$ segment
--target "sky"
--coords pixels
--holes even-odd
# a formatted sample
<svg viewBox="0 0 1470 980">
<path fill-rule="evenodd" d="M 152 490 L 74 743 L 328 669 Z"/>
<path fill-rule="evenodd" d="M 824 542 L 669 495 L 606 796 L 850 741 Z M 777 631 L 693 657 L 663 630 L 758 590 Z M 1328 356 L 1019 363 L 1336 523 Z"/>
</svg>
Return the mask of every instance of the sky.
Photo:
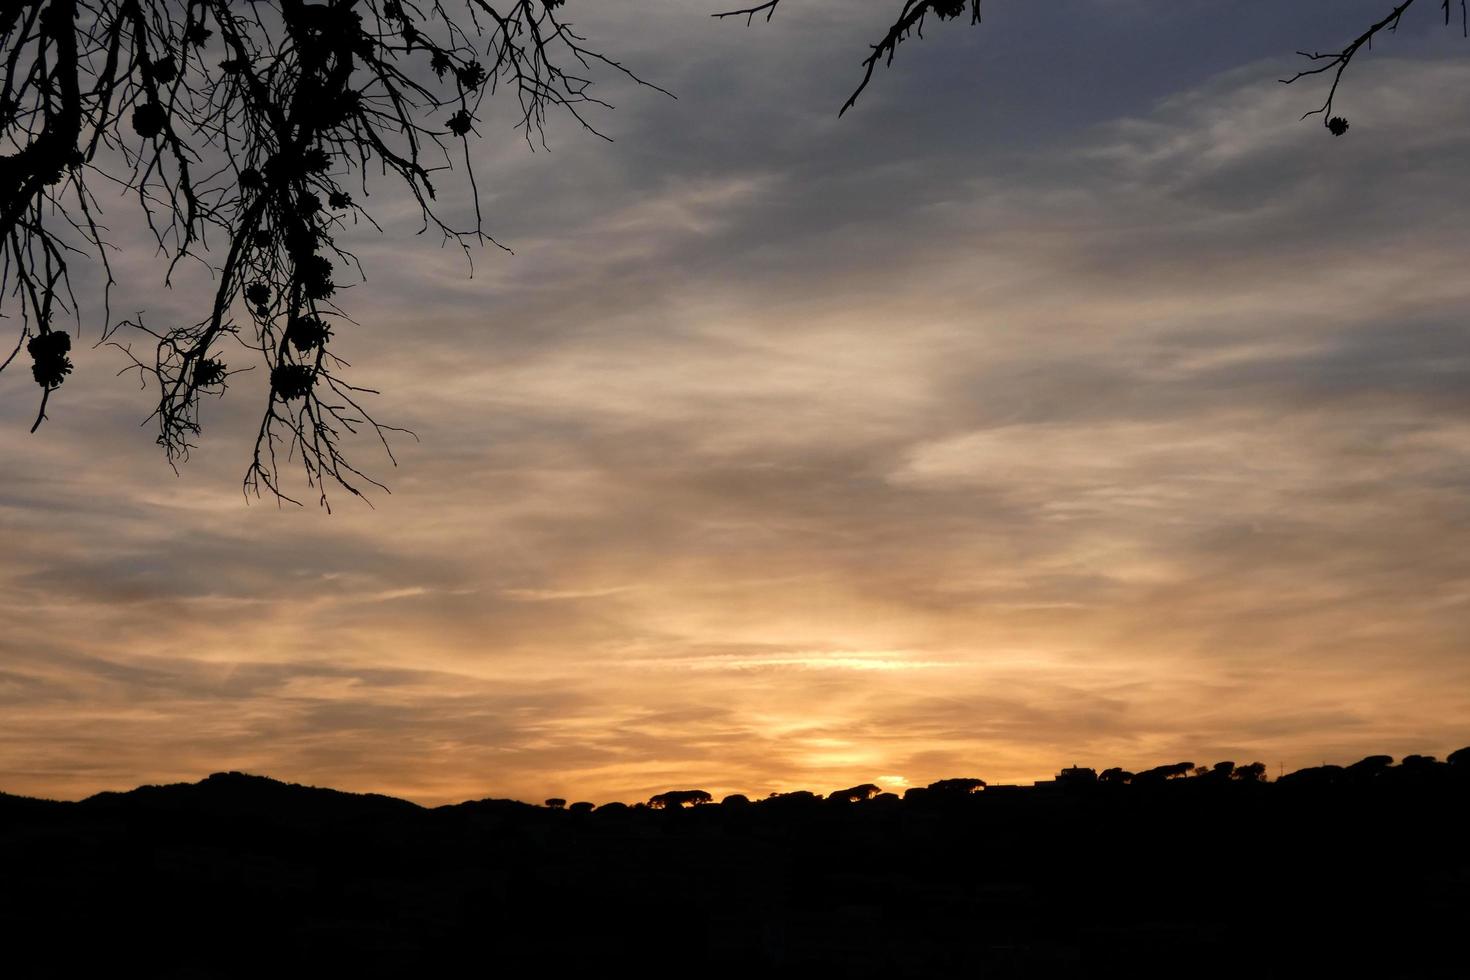
<svg viewBox="0 0 1470 980">
<path fill-rule="evenodd" d="M 474 160 L 489 231 L 514 252 L 441 249 L 387 184 L 369 202 L 385 231 L 350 234 L 368 277 L 338 295 L 359 322 L 337 336 L 378 417 L 418 435 L 393 439 L 396 467 L 364 438 L 353 458 L 392 490 L 325 510 L 244 498 L 240 487 L 264 394 L 248 374 L 204 414 L 203 445 L 175 475 L 152 440 L 149 397 L 86 318 L 70 377 L 34 436 L 35 387 L 22 369 L 0 377 L 0 791 L 64 799 L 233 769 L 433 804 L 487 796 L 635 801 L 674 787 L 753 795 L 875 782 L 892 791 L 954 775 L 1024 783 L 1064 767 L 1259 760 L 1276 772 L 1373 754 L 1445 753 L 1470 742 L 1470 211 L 1470 45 L 1427 9 L 1352 64 L 1335 107 L 1352 125 L 1341 139 L 1301 116 L 1326 96 L 1318 81 L 1281 85 L 1307 50 L 1336 49 L 1385 12 L 1384 3 L 1148 0 L 987 3 L 982 26 L 932 25 L 837 119 L 893 1 L 785 0 L 771 23 L 718 21 L 690 0 L 568 1 L 578 30 L 678 98 L 603 77 L 602 140 L 561 118 L 533 153 L 503 113 L 486 115 Z M 118 252 L 113 311 L 195 321 L 203 278 L 162 289 L 160 259 L 138 240 Z"/>
</svg>

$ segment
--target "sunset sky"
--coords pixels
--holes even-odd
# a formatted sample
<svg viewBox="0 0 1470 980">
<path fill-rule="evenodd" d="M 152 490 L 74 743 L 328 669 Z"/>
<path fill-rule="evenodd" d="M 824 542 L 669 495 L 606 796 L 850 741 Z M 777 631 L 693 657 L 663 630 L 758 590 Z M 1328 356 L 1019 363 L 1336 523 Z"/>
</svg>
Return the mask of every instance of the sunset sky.
<svg viewBox="0 0 1470 980">
<path fill-rule="evenodd" d="M 1354 62 L 1337 100 L 1352 129 L 1339 139 L 1301 115 L 1326 97 L 1318 80 L 1282 86 L 1306 49 L 1336 49 L 1388 10 L 1386 1 L 987 0 L 984 25 L 932 24 L 839 120 L 836 113 L 896 0 L 786 0 L 770 24 L 711 20 L 718 0 L 568 0 L 569 18 L 596 44 L 679 98 L 604 78 L 603 141 L 560 118 L 533 154 L 502 114 L 482 122 L 476 163 L 489 231 L 515 252 L 442 249 L 382 179 L 370 209 L 387 230 L 349 235 L 369 277 L 338 296 L 358 321 L 338 344 L 381 419 L 419 434 L 394 440 L 397 469 L 365 438 L 353 459 L 392 488 L 365 505 L 339 493 L 330 513 L 241 496 L 264 388 L 248 374 L 205 410 L 203 446 L 175 477 L 143 421 L 152 407 L 118 350 L 96 347 L 101 306 L 88 310 L 73 374 L 32 436 L 36 389 L 23 365 L 0 378 L 0 791 L 66 799 L 230 769 L 435 803 L 488 796 L 635 801 L 674 787 L 754 794 L 877 782 L 892 790 L 957 775 L 1010 783 L 1048 777 L 1059 767 L 1258 760 L 1288 769 L 1379 753 L 1443 753 L 1470 742 L 1470 47 L 1431 7 Z M 134 236 L 118 255 L 113 311 L 161 323 L 200 317 L 201 274 L 162 290 L 160 257 Z"/>
</svg>

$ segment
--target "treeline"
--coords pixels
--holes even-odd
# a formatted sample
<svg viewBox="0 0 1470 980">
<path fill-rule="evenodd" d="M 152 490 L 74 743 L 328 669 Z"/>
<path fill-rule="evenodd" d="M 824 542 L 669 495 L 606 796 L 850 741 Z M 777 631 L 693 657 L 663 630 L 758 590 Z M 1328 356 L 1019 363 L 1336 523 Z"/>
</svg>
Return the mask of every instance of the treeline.
<svg viewBox="0 0 1470 980">
<path fill-rule="evenodd" d="M 1026 785 L 990 785 L 984 779 L 969 777 L 945 778 L 923 787 L 908 787 L 901 796 L 870 782 L 823 794 L 802 790 L 770 794 L 760 802 L 778 801 L 778 805 L 825 802 L 838 803 L 917 801 L 977 793 L 988 788 L 995 792 L 1048 791 L 1059 787 L 1074 790 L 1094 785 L 1147 787 L 1183 779 L 1200 780 L 1205 784 L 1226 783 L 1261 784 L 1269 781 L 1266 764 L 1258 761 L 1244 764 L 1224 760 L 1205 767 L 1186 761 L 1149 768 L 1135 773 L 1115 766 L 1099 772 L 1092 768 L 1071 767 L 1061 770 L 1055 779 Z M 1377 780 L 1420 781 L 1470 772 L 1470 746 L 1453 752 L 1442 762 L 1432 755 L 1411 754 L 1395 767 L 1392 755 L 1372 755 L 1348 766 L 1326 765 L 1299 770 L 1283 776 L 1279 781 L 1286 786 L 1356 784 Z M 677 809 L 714 803 L 713 795 L 703 790 L 670 790 L 633 805 L 632 809 Z M 628 810 L 627 805 L 617 801 L 601 806 L 583 800 L 569 805 L 564 798 L 550 798 L 543 803 L 547 808 L 581 813 Z M 720 806 L 744 806 L 753 803 L 745 794 L 731 794 L 720 799 Z"/>
<path fill-rule="evenodd" d="M 555 977 L 649 972 L 752 977 L 810 976 L 814 970 L 859 977 L 1463 977 L 1470 902 L 1470 751 L 1446 758 L 1372 756 L 1350 766 L 1321 766 L 1269 781 L 1259 764 L 1170 764 L 1131 774 L 1073 767 L 1038 785 L 1011 788 L 957 776 L 896 796 L 869 782 L 831 792 L 794 792 L 757 799 L 675 789 L 638 805 L 482 800 L 428 809 L 402 800 L 299 786 L 238 773 L 61 803 L 0 795 L 0 968 L 7 977 L 66 977 L 139 970 L 152 977 L 541 975 Z"/>
</svg>

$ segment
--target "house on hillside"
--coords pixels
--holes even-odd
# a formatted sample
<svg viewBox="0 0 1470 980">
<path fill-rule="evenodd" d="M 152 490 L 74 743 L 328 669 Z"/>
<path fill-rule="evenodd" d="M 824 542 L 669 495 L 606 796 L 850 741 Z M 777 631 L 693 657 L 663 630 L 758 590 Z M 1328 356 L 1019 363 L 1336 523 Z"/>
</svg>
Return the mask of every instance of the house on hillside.
<svg viewBox="0 0 1470 980">
<path fill-rule="evenodd" d="M 1058 772 L 1055 782 L 1063 786 L 1083 786 L 1096 784 L 1098 777 L 1096 772 L 1093 768 L 1072 766 L 1063 769 Z"/>
</svg>

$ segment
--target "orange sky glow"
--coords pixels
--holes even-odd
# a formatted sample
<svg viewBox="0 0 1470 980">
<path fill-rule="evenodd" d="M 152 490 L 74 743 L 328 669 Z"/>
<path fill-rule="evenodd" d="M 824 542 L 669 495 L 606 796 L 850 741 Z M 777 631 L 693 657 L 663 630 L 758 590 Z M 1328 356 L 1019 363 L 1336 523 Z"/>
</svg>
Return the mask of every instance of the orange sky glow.
<svg viewBox="0 0 1470 980">
<path fill-rule="evenodd" d="M 616 143 L 553 127 L 550 155 L 502 134 L 483 148 L 488 225 L 516 254 L 482 251 L 471 279 L 462 258 L 414 235 L 415 219 L 384 187 L 382 238 L 363 228 L 353 242 L 370 277 L 341 298 L 362 325 L 342 332 L 343 351 L 383 419 L 418 433 L 395 441 L 396 469 L 363 439 L 360 463 L 393 490 L 323 511 L 241 499 L 240 485 L 263 388 L 248 374 L 206 416 L 203 446 L 175 477 L 142 427 L 149 399 L 91 331 L 41 433 L 28 435 L 34 388 L 22 370 L 0 373 L 0 791 L 63 798 L 232 770 L 437 803 L 489 796 L 632 802 L 675 787 L 754 795 L 876 782 L 890 790 L 956 776 L 1029 783 L 1063 767 L 1262 760 L 1271 772 L 1383 753 L 1445 753 L 1470 741 L 1470 215 L 1461 186 L 1469 154 L 1470 64 L 1409 40 L 1360 68 L 1351 135 L 1335 142 L 1299 116 L 1318 93 L 1276 83 L 1299 37 L 1222 50 L 1210 71 L 1163 68 L 1154 88 L 1087 95 L 1073 116 L 1030 89 L 979 101 L 954 88 L 962 67 L 1033 30 L 1020 12 L 895 69 L 857 110 L 834 120 L 855 44 L 812 66 L 797 65 L 830 3 L 775 33 L 737 32 L 692 14 L 673 48 L 623 37 L 679 102 L 621 89 L 605 124 Z M 182 317 L 205 280 L 159 291 L 156 256 L 141 248 L 122 257 L 113 309 Z"/>
</svg>

